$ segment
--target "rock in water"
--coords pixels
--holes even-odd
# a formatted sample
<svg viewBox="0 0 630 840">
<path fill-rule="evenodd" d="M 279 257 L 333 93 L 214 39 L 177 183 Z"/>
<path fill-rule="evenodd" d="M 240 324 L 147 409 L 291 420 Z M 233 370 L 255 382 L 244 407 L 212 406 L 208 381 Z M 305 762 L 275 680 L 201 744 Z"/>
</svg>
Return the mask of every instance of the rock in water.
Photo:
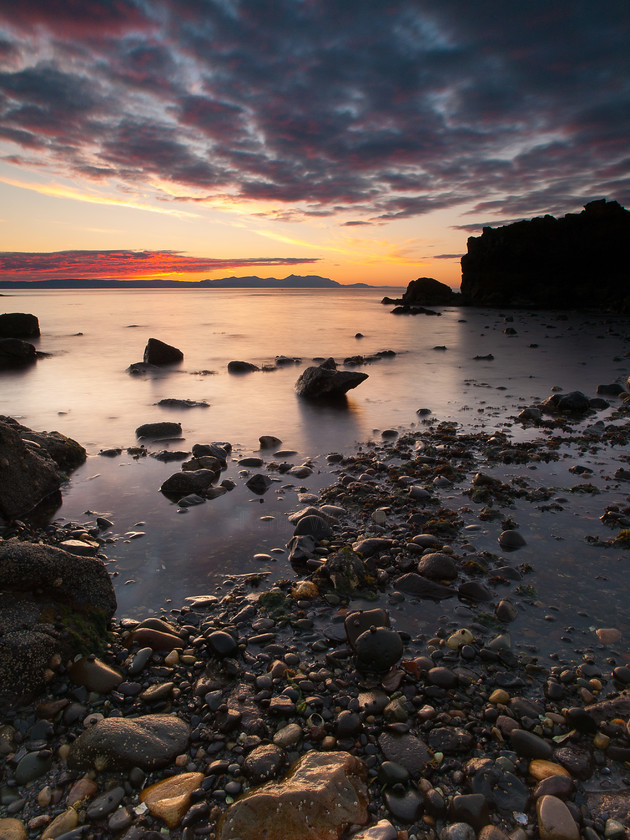
<svg viewBox="0 0 630 840">
<path fill-rule="evenodd" d="M 17 368 L 34 363 L 37 359 L 37 353 L 35 347 L 30 343 L 20 339 L 14 338 L 0 338 L 0 369 L 6 369 Z"/>
<path fill-rule="evenodd" d="M 0 338 L 31 338 L 40 336 L 40 329 L 38 319 L 35 315 L 24 313 L 5 313 L 0 315 Z"/>
<path fill-rule="evenodd" d="M 258 840 L 261 836 L 268 840 L 338 840 L 350 824 L 365 824 L 368 819 L 367 803 L 366 768 L 361 760 L 346 752 L 318 752 L 310 751 L 300 758 L 293 766 L 288 776 L 280 783 L 271 782 L 249 792 L 232 805 L 220 820 L 216 836 L 218 840 L 230 840 L 237 837 L 241 840 Z"/>
<path fill-rule="evenodd" d="M 164 365 L 173 364 L 182 361 L 184 357 L 182 351 L 155 338 L 149 338 L 144 351 L 143 360 L 144 364 L 159 365 Z"/>
<path fill-rule="evenodd" d="M 153 438 L 176 437 L 180 437 L 182 433 L 181 423 L 163 421 L 161 422 L 149 423 L 143 424 L 135 429 L 136 437 L 143 438 Z"/>
<path fill-rule="evenodd" d="M 350 390 L 356 387 L 369 377 L 366 373 L 352 371 L 337 371 L 334 360 L 329 359 L 321 365 L 309 367 L 305 369 L 298 379 L 295 386 L 298 395 L 311 399 L 335 399 L 343 396 Z"/>
<path fill-rule="evenodd" d="M 186 750 L 190 731 L 188 724 L 173 715 L 147 715 L 131 719 L 111 717 L 100 720 L 93 726 L 85 730 L 73 743 L 68 759 L 68 766 L 80 769 L 92 769 L 95 765 L 110 770 L 124 770 L 136 766 L 146 770 L 151 770 L 166 766 L 178 755 Z"/>
</svg>

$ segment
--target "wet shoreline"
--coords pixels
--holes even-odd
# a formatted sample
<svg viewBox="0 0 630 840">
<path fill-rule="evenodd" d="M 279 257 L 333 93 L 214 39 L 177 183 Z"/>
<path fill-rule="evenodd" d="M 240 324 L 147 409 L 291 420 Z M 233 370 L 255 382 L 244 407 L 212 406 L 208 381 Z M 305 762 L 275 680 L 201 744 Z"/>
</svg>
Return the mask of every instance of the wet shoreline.
<svg viewBox="0 0 630 840">
<path fill-rule="evenodd" d="M 630 790 L 630 740 L 624 703 L 630 683 L 626 629 L 608 625 L 581 632 L 564 628 L 554 650 L 540 650 L 540 638 L 529 636 L 520 616 L 541 612 L 551 628 L 555 611 L 539 601 L 536 565 L 519 560 L 528 549 L 504 550 L 495 539 L 503 532 L 524 533 L 526 545 L 534 535 L 515 522 L 524 506 L 563 506 L 592 495 L 588 473 L 573 473 L 575 491 L 563 498 L 540 481 L 502 480 L 515 463 L 527 469 L 557 462 L 568 448 L 575 462 L 600 450 L 627 445 L 629 432 L 624 403 L 619 405 L 612 422 L 551 416 L 534 424 L 536 439 L 518 442 L 499 432 L 462 433 L 455 425 L 428 418 L 411 432 L 386 431 L 352 455 L 334 457 L 336 480 L 305 505 L 302 539 L 292 552 L 294 574 L 268 585 L 270 555 L 259 559 L 257 572 L 225 577 L 215 593 L 187 600 L 147 622 L 119 618 L 107 644 L 78 684 L 69 679 L 67 663 L 58 663 L 46 695 L 35 704 L 7 711 L 3 736 L 5 763 L 1 802 L 8 819 L 19 819 L 33 836 L 69 810 L 70 836 L 149 838 L 164 827 L 163 819 L 140 807 L 139 792 L 151 783 L 186 772 L 202 774 L 171 837 L 214 836 L 216 821 L 233 800 L 262 780 L 246 759 L 263 746 L 273 747 L 274 776 L 281 779 L 291 763 L 310 751 L 349 752 L 366 763 L 369 787 L 369 824 L 385 818 L 403 836 L 456 838 L 462 821 L 479 835 L 483 824 L 522 840 L 542 830 L 535 803 L 543 794 L 565 802 L 572 820 L 586 838 L 623 836 L 608 819 L 624 820 L 619 808 Z M 190 728 L 186 748 L 159 770 L 115 769 L 110 765 L 88 769 L 92 794 L 68 808 L 68 795 L 83 773 L 67 769 L 66 760 L 78 735 L 100 718 L 165 714 L 180 718 Z M 348 614 L 380 608 L 403 643 L 403 654 L 381 672 L 357 668 L 357 653 L 344 625 Z M 628 512 L 611 503 L 607 508 L 611 537 L 596 537 L 601 553 L 624 551 L 616 542 Z M 508 781 L 512 798 L 498 799 L 489 786 L 485 758 L 502 768 L 494 787 Z M 326 575 L 327 564 L 344 554 L 359 559 L 360 581 L 341 563 L 334 578 Z M 443 557 L 433 578 L 417 574 L 418 565 L 429 554 Z M 106 790 L 121 789 L 117 804 L 89 808 Z M 476 546 L 486 522 L 492 524 L 494 551 Z M 29 755 L 36 775 L 23 785 L 19 768 Z M 98 686 L 108 667 L 121 675 L 116 685 Z M 426 761 L 418 767 L 417 750 L 426 749 Z M 530 734 L 512 739 L 513 728 Z"/>
</svg>

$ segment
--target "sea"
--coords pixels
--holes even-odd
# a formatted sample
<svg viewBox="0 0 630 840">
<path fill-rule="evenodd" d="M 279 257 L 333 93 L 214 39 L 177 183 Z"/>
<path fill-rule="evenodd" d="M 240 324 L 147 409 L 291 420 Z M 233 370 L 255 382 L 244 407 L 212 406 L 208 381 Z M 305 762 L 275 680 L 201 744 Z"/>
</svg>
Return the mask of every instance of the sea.
<svg viewBox="0 0 630 840">
<path fill-rule="evenodd" d="M 117 593 L 119 616 L 140 617 L 181 606 L 190 595 L 219 594 L 239 575 L 263 571 L 269 580 L 296 576 L 287 560 L 286 544 L 293 531 L 286 514 L 303 507 L 304 494 L 315 494 L 336 479 L 327 454 L 350 454 L 371 441 L 383 441 L 383 431 L 422 430 L 424 423 L 450 422 L 462 431 L 503 430 L 514 440 L 535 439 L 537 431 L 516 421 L 518 412 L 558 391 L 580 390 L 592 397 L 601 383 L 625 383 L 630 370 L 630 318 L 599 312 L 557 312 L 440 307 L 437 315 L 397 315 L 381 299 L 400 296 L 404 289 L 381 288 L 290 290 L 11 290 L 0 297 L 0 311 L 34 313 L 40 321 L 41 337 L 34 342 L 43 355 L 32 368 L 0 374 L 0 412 L 35 430 L 56 430 L 79 441 L 88 450 L 87 462 L 70 476 L 54 519 L 93 526 L 97 514 L 113 520 L 104 553 Z M 576 498 L 568 492 L 575 479 L 568 471 L 576 456 L 570 451 L 558 462 L 538 467 L 537 479 L 556 488 L 560 511 L 544 513 L 530 504 L 514 511 L 527 542 L 517 559 L 535 568 L 537 604 L 519 624 L 521 637 L 550 648 L 563 637 L 597 643 L 593 628 L 615 626 L 630 634 L 628 551 L 595 548 L 585 537 L 609 538 L 612 532 L 599 521 L 606 501 L 627 506 L 630 485 L 610 479 L 616 468 L 626 466 L 628 453 L 597 447 L 581 455 L 602 495 Z M 135 431 L 141 424 L 163 420 L 181 422 L 182 439 L 147 443 L 148 449 L 191 449 L 194 443 L 230 442 L 233 453 L 225 476 L 237 482 L 234 491 L 197 507 L 183 509 L 159 493 L 160 484 L 180 466 L 126 453 L 127 448 L 139 445 Z M 318 405 L 296 396 L 295 381 L 306 367 L 333 356 L 339 367 L 369 374 L 342 405 Z M 239 459 L 261 455 L 259 438 L 265 434 L 279 438 L 292 463 L 312 465 L 309 478 L 278 481 L 263 497 L 253 494 L 244 486 L 247 475 L 260 470 L 242 468 Z M 129 366 L 142 360 L 144 347 L 151 336 L 179 348 L 185 356 L 182 363 L 142 375 L 130 374 Z M 422 607 L 396 604 L 399 626 L 427 635 L 451 606 L 423 603 Z M 498 552 L 498 523 L 480 523 L 476 511 L 466 515 L 476 549 Z M 244 375 L 227 372 L 231 360 L 248 361 L 261 369 Z M 444 502 L 462 510 L 471 502 L 456 486 Z M 166 398 L 206 403 L 192 408 L 168 408 L 156 404 Z M 488 469 L 506 482 L 525 465 Z M 367 361 L 359 366 L 344 365 L 344 360 L 360 355 Z M 455 606 L 455 621 L 464 621 L 466 606 Z M 606 422 L 619 402 L 596 416 Z M 115 457 L 99 454 L 114 447 L 123 450 Z M 275 366 L 276 357 L 288 357 L 293 362 Z"/>
</svg>

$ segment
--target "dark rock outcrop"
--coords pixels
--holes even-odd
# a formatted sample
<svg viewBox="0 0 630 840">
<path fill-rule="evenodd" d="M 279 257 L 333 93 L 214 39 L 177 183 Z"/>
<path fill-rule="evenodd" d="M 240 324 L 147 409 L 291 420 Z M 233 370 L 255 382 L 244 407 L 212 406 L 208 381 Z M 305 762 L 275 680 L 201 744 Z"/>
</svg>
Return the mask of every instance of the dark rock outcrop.
<svg viewBox="0 0 630 840">
<path fill-rule="evenodd" d="M 116 609 L 116 601 L 110 577 L 102 561 L 94 557 L 76 556 L 56 547 L 20 542 L 7 542 L 0 546 L 0 693 L 13 697 L 24 697 L 43 688 L 51 658 L 58 653 L 65 659 L 80 653 L 96 652 L 104 642 L 106 629 Z"/>
<path fill-rule="evenodd" d="M 402 298 L 394 299 L 386 297 L 381 302 L 385 304 L 396 304 L 406 309 L 422 308 L 428 306 L 436 306 L 454 304 L 459 301 L 459 294 L 455 292 L 447 285 L 429 277 L 422 277 L 410 282 Z"/>
<path fill-rule="evenodd" d="M 181 423 L 165 421 L 143 424 L 136 428 L 135 432 L 137 437 L 142 438 L 165 438 L 180 437 L 182 433 Z"/>
<path fill-rule="evenodd" d="M 144 364 L 159 365 L 167 365 L 177 363 L 183 360 L 184 356 L 181 350 L 154 338 L 149 338 L 144 351 L 143 360 Z"/>
<path fill-rule="evenodd" d="M 462 257 L 462 275 L 461 292 L 464 303 L 477 306 L 529 306 L 549 308 L 612 308 L 618 311 L 628 311 L 630 307 L 630 267 L 626 256 L 630 239 L 630 213 L 616 202 L 603 200 L 589 202 L 581 213 L 567 215 L 558 219 L 548 215 L 497 228 L 485 227 L 481 236 L 468 238 L 468 253 Z"/>
<path fill-rule="evenodd" d="M 259 367 L 252 363 L 245 361 L 238 360 L 234 360 L 229 362 L 227 368 L 229 373 L 247 373 L 257 371 L 259 370 Z"/>
<path fill-rule="evenodd" d="M 38 433 L 24 427 L 10 417 L 0 417 L 0 516 L 10 520 L 24 516 L 44 500 L 59 497 L 59 487 L 65 479 L 64 471 L 73 469 L 85 460 L 85 450 L 75 441 L 56 432 Z"/>
<path fill-rule="evenodd" d="M 298 379 L 295 386 L 298 395 L 311 399 L 336 399 L 344 396 L 350 390 L 356 387 L 369 377 L 365 373 L 353 371 L 337 371 L 335 361 L 331 358 L 319 365 L 306 368 Z"/>
<path fill-rule="evenodd" d="M 0 370 L 24 367 L 37 361 L 37 351 L 33 345 L 21 339 L 15 338 L 0 338 Z"/>
<path fill-rule="evenodd" d="M 0 338 L 34 338 L 40 336 L 40 329 L 38 319 L 35 315 L 24 313 L 5 313 L 0 315 Z"/>
</svg>

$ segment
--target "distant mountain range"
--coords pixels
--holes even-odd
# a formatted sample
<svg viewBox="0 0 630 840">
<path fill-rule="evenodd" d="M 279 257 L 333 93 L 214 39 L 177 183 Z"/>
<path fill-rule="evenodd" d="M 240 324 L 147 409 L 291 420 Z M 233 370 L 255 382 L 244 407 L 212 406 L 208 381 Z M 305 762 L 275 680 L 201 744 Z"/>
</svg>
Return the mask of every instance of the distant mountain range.
<svg viewBox="0 0 630 840">
<path fill-rule="evenodd" d="M 300 276 L 292 274 L 284 278 L 262 278 L 255 276 L 238 277 L 234 276 L 212 280 L 208 279 L 200 281 L 184 281 L 153 279 L 149 280 L 126 280 L 80 279 L 73 278 L 32 281 L 21 280 L 17 281 L 0 280 L 0 288 L 9 289 L 23 288 L 40 289 L 132 289 L 195 288 L 244 288 L 251 289 L 274 288 L 369 288 L 368 284 L 358 283 L 344 285 L 330 279 L 316 275 Z"/>
</svg>

